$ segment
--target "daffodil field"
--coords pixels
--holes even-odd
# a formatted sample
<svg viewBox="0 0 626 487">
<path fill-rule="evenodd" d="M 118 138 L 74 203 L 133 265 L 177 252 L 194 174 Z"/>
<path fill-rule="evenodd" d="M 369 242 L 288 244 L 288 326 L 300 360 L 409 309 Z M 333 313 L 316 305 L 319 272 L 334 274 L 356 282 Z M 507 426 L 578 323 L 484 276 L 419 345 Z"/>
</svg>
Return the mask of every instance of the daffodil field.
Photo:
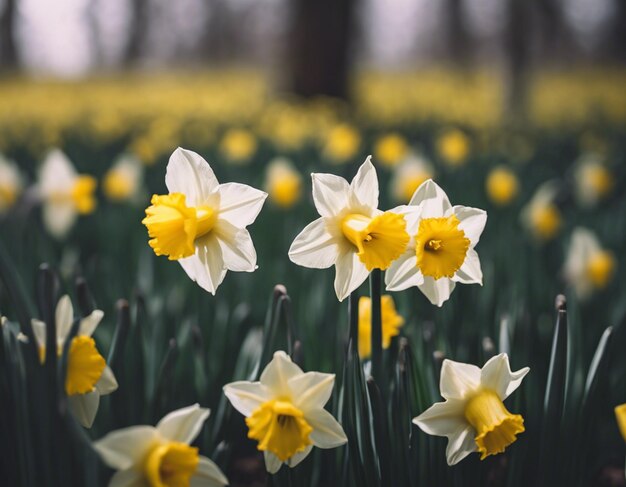
<svg viewBox="0 0 626 487">
<path fill-rule="evenodd" d="M 626 485 L 626 280 L 626 99 L 622 88 L 626 75 L 618 70 L 583 74 L 545 73 L 533 79 L 525 118 L 507 117 L 502 86 L 487 73 L 361 74 L 352 106 L 330 99 L 304 101 L 272 94 L 258 73 L 208 73 L 146 79 L 136 76 L 69 83 L 0 81 L 0 479 L 8 487 L 71 486 L 154 487 L 219 486 L 497 487 Z"/>
</svg>

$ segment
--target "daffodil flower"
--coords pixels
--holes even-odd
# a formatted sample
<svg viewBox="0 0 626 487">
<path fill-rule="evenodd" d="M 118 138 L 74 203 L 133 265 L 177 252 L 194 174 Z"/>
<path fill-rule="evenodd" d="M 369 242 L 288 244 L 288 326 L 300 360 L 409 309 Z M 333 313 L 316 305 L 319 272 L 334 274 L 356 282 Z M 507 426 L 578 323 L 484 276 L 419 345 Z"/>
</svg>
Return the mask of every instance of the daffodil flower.
<svg viewBox="0 0 626 487">
<path fill-rule="evenodd" d="M 626 403 L 616 406 L 614 409 L 619 429 L 624 440 L 626 443 Z"/>
<path fill-rule="evenodd" d="M 65 384 L 65 389 L 70 407 L 74 415 L 83 426 L 88 427 L 92 425 L 99 406 L 100 396 L 109 394 L 116 390 L 118 385 L 114 375 L 97 349 L 95 341 L 92 336 L 103 316 L 103 312 L 95 309 L 91 314 L 81 319 L 77 335 L 73 338 L 69 348 Z M 65 295 L 59 300 L 55 311 L 56 337 L 57 354 L 61 354 L 74 320 L 72 305 L 69 296 Z M 44 322 L 37 320 L 32 320 L 33 330 L 39 351 L 41 362 L 45 360 L 46 352 L 46 326 Z"/>
<path fill-rule="evenodd" d="M 254 222 L 267 196 L 264 192 L 239 183 L 220 184 L 208 163 L 195 152 L 179 148 L 171 156 L 167 167 L 166 184 L 170 193 L 166 195 L 154 195 L 142 223 L 147 227 L 150 238 L 149 244 L 157 255 L 166 255 L 171 260 L 178 260 L 189 277 L 208 292 L 214 294 L 224 278 L 227 271 L 253 272 L 256 268 L 256 252 L 246 227 Z"/>
<path fill-rule="evenodd" d="M 478 241 L 486 223 L 487 216 L 485 210 L 457 205 L 451 205 L 445 192 L 432 180 L 428 180 L 417 189 L 408 205 L 391 210 L 404 214 L 407 222 L 407 230 L 412 237 L 405 253 L 392 263 L 385 277 L 387 291 L 400 291 L 416 285 L 433 305 L 441 306 L 449 298 L 457 282 L 465 284 L 482 283 L 482 272 L 478 255 L 474 248 Z"/>
<path fill-rule="evenodd" d="M 205 421 L 209 415 L 209 410 L 196 404 L 172 412 L 163 417 L 156 426 L 134 426 L 114 431 L 94 443 L 94 447 L 105 464 L 117 471 L 110 480 L 109 487 L 220 487 L 228 484 L 228 480 L 217 466 L 209 459 L 199 455 L 198 448 L 189 445 L 200 432 Z"/>
<path fill-rule="evenodd" d="M 284 463 L 293 468 L 306 458 L 314 446 L 321 448 L 334 448 L 347 443 L 347 438 L 341 426 L 324 407 L 331 396 L 335 375 L 313 372 L 304 373 L 283 351 L 278 351 L 262 373 L 259 382 L 238 381 L 224 386 L 224 393 L 237 410 L 246 417 L 246 423 L 249 429 L 248 437 L 258 441 L 258 450 L 263 451 L 267 472 L 276 473 Z"/>
<path fill-rule="evenodd" d="M 521 216 L 522 223 L 527 229 L 536 242 L 542 242 L 550 240 L 556 236 L 562 225 L 562 220 L 561 213 L 554 202 L 556 196 L 559 190 L 557 181 L 547 181 L 538 188 L 529 203 L 522 209 Z"/>
<path fill-rule="evenodd" d="M 614 186 L 615 179 L 610 170 L 604 162 L 602 157 L 594 152 L 583 154 L 576 163 L 574 171 L 575 193 L 578 201 L 580 205 L 588 208 L 593 206 L 610 194 Z"/>
<path fill-rule="evenodd" d="M 22 190 L 23 186 L 22 176 L 14 163 L 6 159 L 0 154 L 0 216 L 14 205 Z"/>
<path fill-rule="evenodd" d="M 419 186 L 427 180 L 434 178 L 434 170 L 431 163 L 427 159 L 421 155 L 412 153 L 397 166 L 394 169 L 390 185 L 392 194 L 397 202 L 404 203 L 408 202 Z"/>
<path fill-rule="evenodd" d="M 489 174 L 486 180 L 485 185 L 486 192 L 490 200 L 496 205 L 501 206 L 505 206 L 509 204 L 515 199 L 519 192 L 519 185 L 518 180 L 514 172 L 506 166 L 497 166 Z"/>
<path fill-rule="evenodd" d="M 511 372 L 507 355 L 503 353 L 493 357 L 481 369 L 473 365 L 446 360 L 442 364 L 440 383 L 440 392 L 445 401 L 435 404 L 412 421 L 428 434 L 448 437 L 446 453 L 448 465 L 453 465 L 459 462 L 472 452 L 478 451 L 481 455 L 481 461 L 490 455 L 501 453 L 516 440 L 516 436 L 525 430 L 522 416 L 518 414 L 511 414 L 502 402 L 517 389 L 530 369 L 526 367 L 515 372 Z"/>
<path fill-rule="evenodd" d="M 266 173 L 265 188 L 269 196 L 270 201 L 282 208 L 288 208 L 292 206 L 299 200 L 301 195 L 302 179 L 300 174 L 287 159 L 281 158 L 276 158 L 269 163 Z"/>
<path fill-rule="evenodd" d="M 64 153 L 59 150 L 53 150 L 46 157 L 40 169 L 39 176 L 38 193 L 43 202 L 43 219 L 47 229 L 56 238 L 64 237 L 76 220 L 78 214 L 84 215 L 94 212 L 97 203 L 94 194 L 97 184 L 97 180 L 93 176 L 77 174 L 70 161 Z"/>
<path fill-rule="evenodd" d="M 573 231 L 567 256 L 563 271 L 565 279 L 574 289 L 579 298 L 586 299 L 596 290 L 606 287 L 609 283 L 615 269 L 615 257 L 611 252 L 602 248 L 597 238 L 591 231 L 584 228 L 578 227 Z"/>
<path fill-rule="evenodd" d="M 313 197 L 316 208 L 321 217 L 306 226 L 295 239 L 289 251 L 289 257 L 296 264 L 311 268 L 327 268 L 334 265 L 336 269 L 334 285 L 337 298 L 341 301 L 362 284 L 373 269 L 386 269 L 404 252 L 409 240 L 404 216 L 391 212 L 383 212 L 377 209 L 378 203 L 378 181 L 375 169 L 368 157 L 350 184 L 343 178 L 330 174 L 312 173 Z"/>
<path fill-rule="evenodd" d="M 404 325 L 404 318 L 397 313 L 392 296 L 388 295 L 381 295 L 381 302 L 382 332 L 382 346 L 384 350 L 390 347 L 392 338 L 398 335 L 401 327 Z M 371 299 L 365 296 L 359 297 L 358 316 L 358 350 L 360 358 L 364 360 L 371 356 Z"/>
<path fill-rule="evenodd" d="M 132 156 L 127 155 L 123 155 L 117 159 L 113 165 L 105 175 L 103 181 L 103 191 L 107 198 L 113 201 L 121 201 L 132 200 L 138 193 L 141 183 L 143 169 L 139 160 Z"/>
</svg>

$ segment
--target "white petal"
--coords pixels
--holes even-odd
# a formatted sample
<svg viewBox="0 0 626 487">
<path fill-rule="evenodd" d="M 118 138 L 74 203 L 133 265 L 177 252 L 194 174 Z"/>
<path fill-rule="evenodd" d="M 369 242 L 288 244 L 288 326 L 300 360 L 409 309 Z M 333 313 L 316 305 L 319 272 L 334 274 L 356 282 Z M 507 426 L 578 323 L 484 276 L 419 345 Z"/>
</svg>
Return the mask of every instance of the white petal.
<svg viewBox="0 0 626 487">
<path fill-rule="evenodd" d="M 418 286 L 422 285 L 424 281 L 424 277 L 416 264 L 417 260 L 414 249 L 410 249 L 393 262 L 385 273 L 385 282 L 387 291 L 401 291 L 413 286 Z"/>
<path fill-rule="evenodd" d="M 339 301 L 343 301 L 349 294 L 355 290 L 367 279 L 369 272 L 365 266 L 360 260 L 355 251 L 344 251 L 339 255 L 335 264 L 336 272 L 334 283 L 335 292 Z"/>
<path fill-rule="evenodd" d="M 440 380 L 440 394 L 446 399 L 464 399 L 470 393 L 476 390 L 480 385 L 480 380 L 481 370 L 474 365 L 457 362 L 448 359 L 444 359 L 442 366 Z"/>
<path fill-rule="evenodd" d="M 113 392 L 118 389 L 118 384 L 114 375 L 112 371 L 107 364 L 99 380 L 95 386 L 98 392 L 102 395 L 107 395 Z"/>
<path fill-rule="evenodd" d="M 77 420 L 81 425 L 87 428 L 91 428 L 99 407 L 100 393 L 96 390 L 86 394 L 79 394 L 68 396 L 68 402 L 70 409 Z"/>
<path fill-rule="evenodd" d="M 72 323 L 74 320 L 74 311 L 72 308 L 72 302 L 67 294 L 66 294 L 60 298 L 54 315 L 55 324 L 57 331 L 57 341 L 60 346 L 62 346 L 69 332 L 72 327 Z"/>
<path fill-rule="evenodd" d="M 192 477 L 190 483 L 190 487 L 219 487 L 228 485 L 228 480 L 216 464 L 211 460 L 200 455 L 198 465 L 196 471 Z"/>
<path fill-rule="evenodd" d="M 192 256 L 178 260 L 178 261 L 190 278 L 197 283 L 201 287 L 214 295 L 217 288 L 223 280 L 227 270 L 224 265 L 221 249 L 217 237 L 211 232 L 205 236 L 196 240 L 195 244 L 196 248 L 196 253 Z"/>
<path fill-rule="evenodd" d="M 124 470 L 140 463 L 159 436 L 156 428 L 149 426 L 134 426 L 114 431 L 108 434 L 103 438 L 93 443 L 93 447 L 99 454 L 105 464 L 114 469 L 119 470 Z"/>
<path fill-rule="evenodd" d="M 79 335 L 91 336 L 101 321 L 104 315 L 103 311 L 99 310 L 94 310 L 91 314 L 81 320 L 80 326 L 78 332 Z"/>
<path fill-rule="evenodd" d="M 37 342 L 38 347 L 45 347 L 46 343 L 46 326 L 44 322 L 36 319 L 31 319 L 31 323 L 33 330 L 34 335 Z"/>
<path fill-rule="evenodd" d="M 263 403 L 270 399 L 269 389 L 259 382 L 238 381 L 225 385 L 223 388 L 224 393 L 235 409 L 245 416 L 248 417 Z"/>
<path fill-rule="evenodd" d="M 429 300 L 434 305 L 441 307 L 445 301 L 447 301 L 455 287 L 455 282 L 450 279 L 444 277 L 436 280 L 429 276 L 424 276 L 424 282 L 418 286 L 420 290 Z"/>
<path fill-rule="evenodd" d="M 449 437 L 446 452 L 447 462 L 450 466 L 455 465 L 471 453 L 477 451 L 477 446 L 475 440 L 475 430 L 470 426 L 468 425 L 462 428 L 461 428 Z"/>
<path fill-rule="evenodd" d="M 310 438 L 314 445 L 320 448 L 334 448 L 344 444 L 348 441 L 344 431 L 333 415 L 324 409 L 318 408 L 306 412 L 305 419 L 314 430 L 310 433 Z"/>
<path fill-rule="evenodd" d="M 334 265 L 337 259 L 340 247 L 336 238 L 327 230 L 328 222 L 326 218 L 321 217 L 308 225 L 300 232 L 293 242 L 289 250 L 289 257 L 292 262 L 303 267 L 323 269 Z"/>
<path fill-rule="evenodd" d="M 144 476 L 142 472 L 134 468 L 131 468 L 123 470 L 117 471 L 111 478 L 109 482 L 108 487 L 144 487 L 145 485 Z"/>
<path fill-rule="evenodd" d="M 186 204 L 189 206 L 198 206 L 203 204 L 208 200 L 210 195 L 217 190 L 219 184 L 209 164 L 198 154 L 192 151 L 183 149 L 179 147 L 173 153 L 170 157 L 167 167 L 165 182 L 170 193 L 183 193 L 186 197 Z"/>
<path fill-rule="evenodd" d="M 415 192 L 410 200 L 409 205 L 415 206 L 418 205 L 422 207 L 422 218 L 442 217 L 452 207 L 445 192 L 433 181 L 430 179 L 420 185 Z"/>
<path fill-rule="evenodd" d="M 209 409 L 202 408 L 197 404 L 176 410 L 168 414 L 160 420 L 156 427 L 157 431 L 165 438 L 170 440 L 187 444 L 191 443 L 199 433 L 210 413 Z"/>
<path fill-rule="evenodd" d="M 482 273 L 480 261 L 478 255 L 474 249 L 469 249 L 466 256 L 463 264 L 452 279 L 453 281 L 465 284 L 472 284 L 477 283 L 482 285 L 483 274 Z"/>
<path fill-rule="evenodd" d="M 523 379 L 530 369 L 526 367 L 511 373 L 508 356 L 505 352 L 491 358 L 483 367 L 481 371 L 481 385 L 489 388 L 493 390 L 504 400 L 514 391 L 519 387 Z"/>
<path fill-rule="evenodd" d="M 292 377 L 288 382 L 295 405 L 300 409 L 306 413 L 309 409 L 318 409 L 323 408 L 330 398 L 334 384 L 335 375 L 331 374 L 316 372 L 309 372 Z"/>
<path fill-rule="evenodd" d="M 356 175 L 350 184 L 351 206 L 364 206 L 373 209 L 378 208 L 379 186 L 376 171 L 371 161 L 371 156 L 368 156 L 366 160 L 360 167 Z"/>
<path fill-rule="evenodd" d="M 43 220 L 46 227 L 50 234 L 57 239 L 61 239 L 66 235 L 73 225 L 77 217 L 77 213 L 74 204 L 62 202 L 58 203 L 48 202 L 43 206 Z"/>
<path fill-rule="evenodd" d="M 390 210 L 387 212 L 398 214 L 403 216 L 405 220 L 406 224 L 406 229 L 407 233 L 411 236 L 415 236 L 419 228 L 419 224 L 422 218 L 422 208 L 419 206 L 401 205 Z"/>
<path fill-rule="evenodd" d="M 452 400 L 443 401 L 434 404 L 420 415 L 413 419 L 413 422 L 421 428 L 426 434 L 441 436 L 451 436 L 461 427 L 466 427 L 468 424 L 464 417 L 465 400 Z"/>
<path fill-rule="evenodd" d="M 253 223 L 257 217 L 268 195 L 264 192 L 246 185 L 238 183 L 227 183 L 219 186 L 218 191 L 220 195 L 220 199 L 219 218 L 226 220 L 237 227 L 243 228 Z"/>
<path fill-rule="evenodd" d="M 282 466 L 282 463 L 278 457 L 272 453 L 268 451 L 264 451 L 264 458 L 267 472 L 274 474 L 279 471 Z"/>
<path fill-rule="evenodd" d="M 312 173 L 312 191 L 314 203 L 319 214 L 324 217 L 335 216 L 344 209 L 348 207 L 349 201 L 349 186 L 346 180 L 340 177 L 331 174 L 317 173 Z"/>
<path fill-rule="evenodd" d="M 76 172 L 69 159 L 62 151 L 56 149 L 51 151 L 47 154 L 39 172 L 39 185 L 41 193 L 44 197 L 48 196 L 52 193 L 59 191 L 65 192 L 71 189 L 76 177 Z"/>
<path fill-rule="evenodd" d="M 292 377 L 304 374 L 299 366 L 293 363 L 288 355 L 283 351 L 278 351 L 274 353 L 273 358 L 265 368 L 260 378 L 260 382 L 269 389 L 274 396 L 285 396 L 290 397 L 291 393 L 288 382 Z"/>
<path fill-rule="evenodd" d="M 313 445 L 309 445 L 301 452 L 296 453 L 285 462 L 291 468 L 293 468 L 303 461 L 310 453 L 312 451 Z"/>
<path fill-rule="evenodd" d="M 451 213 L 455 214 L 460 221 L 459 228 L 465 233 L 466 237 L 470 239 L 471 243 L 470 248 L 472 248 L 477 244 L 484 229 L 487 219 L 487 213 L 483 210 L 476 208 L 462 206 L 458 205 L 453 207 Z"/>
<path fill-rule="evenodd" d="M 215 237 L 216 237 L 220 247 L 224 266 L 228 270 L 242 272 L 252 272 L 256 269 L 257 255 L 249 232 L 244 228 L 239 228 L 227 221 L 219 219 L 213 231 Z"/>
</svg>

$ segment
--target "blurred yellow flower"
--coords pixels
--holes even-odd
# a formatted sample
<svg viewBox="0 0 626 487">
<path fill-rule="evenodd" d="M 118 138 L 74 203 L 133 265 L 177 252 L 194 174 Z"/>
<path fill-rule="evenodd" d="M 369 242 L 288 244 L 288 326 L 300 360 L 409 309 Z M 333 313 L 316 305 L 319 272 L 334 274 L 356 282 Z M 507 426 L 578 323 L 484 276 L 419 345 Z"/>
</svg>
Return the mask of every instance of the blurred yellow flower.
<svg viewBox="0 0 626 487">
<path fill-rule="evenodd" d="M 257 149 L 257 140 L 250 130 L 234 128 L 228 130 L 224 135 L 220 144 L 220 151 L 230 162 L 240 164 L 245 163 L 253 156 Z"/>
<path fill-rule="evenodd" d="M 7 160 L 0 153 L 0 215 L 12 207 L 21 193 L 23 185 L 22 178 L 16 165 L 12 162 Z"/>
<path fill-rule="evenodd" d="M 333 127 L 328 134 L 324 149 L 325 156 L 337 163 L 342 163 L 351 159 L 357 152 L 361 144 L 361 136 L 355 127 L 347 124 L 340 124 Z"/>
<path fill-rule="evenodd" d="M 382 324 L 382 348 L 388 349 L 391 343 L 391 339 L 399 334 L 399 328 L 404 325 L 404 318 L 397 313 L 393 299 L 390 295 L 382 295 L 381 300 Z M 358 346 L 359 357 L 363 360 L 369 358 L 371 354 L 371 298 L 364 296 L 359 299 Z"/>
<path fill-rule="evenodd" d="M 399 165 L 395 167 L 391 182 L 391 192 L 395 201 L 405 203 L 409 201 L 419 186 L 425 181 L 434 177 L 434 170 L 429 161 L 422 157 L 417 155 L 410 155 L 407 159 Z"/>
<path fill-rule="evenodd" d="M 437 152 L 445 164 L 451 167 L 457 167 L 462 165 L 465 163 L 470 151 L 470 140 L 465 133 L 458 129 L 449 129 L 441 134 L 436 141 Z"/>
<path fill-rule="evenodd" d="M 609 194 L 613 187 L 614 182 L 612 173 L 601 161 L 600 157 L 596 154 L 584 154 L 577 163 L 574 175 L 576 187 L 576 195 L 578 200 L 581 205 L 589 207 L 594 205 Z"/>
<path fill-rule="evenodd" d="M 409 148 L 404 138 L 398 134 L 392 133 L 380 137 L 376 142 L 374 148 L 374 159 L 386 166 L 394 166 L 401 162 L 408 154 Z"/>
<path fill-rule="evenodd" d="M 620 432 L 625 442 L 626 440 L 626 403 L 615 407 L 615 412 Z"/>
<path fill-rule="evenodd" d="M 301 197 L 302 179 L 300 174 L 287 159 L 281 158 L 277 158 L 269 163 L 266 173 L 265 190 L 269 196 L 269 200 L 278 206 L 284 208 L 288 208 L 294 205 Z"/>
<path fill-rule="evenodd" d="M 142 176 L 142 169 L 139 161 L 131 156 L 124 155 L 117 160 L 109 171 L 105 175 L 103 181 L 103 190 L 106 197 L 113 201 L 122 201 L 132 199 L 138 192 Z"/>
<path fill-rule="evenodd" d="M 554 199 L 558 190 L 556 181 L 548 181 L 540 186 L 531 200 L 524 208 L 521 213 L 522 222 L 538 242 L 550 240 L 555 237 L 561 228 L 562 224 L 562 219 L 561 214 L 558 208 L 555 204 Z"/>
<path fill-rule="evenodd" d="M 130 151 L 137 156 L 137 157 L 144 165 L 149 166 L 153 165 L 156 161 L 158 155 L 149 138 L 145 136 L 140 136 L 133 141 L 130 146 Z"/>
<path fill-rule="evenodd" d="M 500 166 L 493 169 L 489 174 L 486 181 L 485 186 L 488 197 L 495 204 L 501 206 L 505 206 L 511 203 L 516 197 L 519 191 L 519 185 L 518 180 L 514 172 L 504 166 Z"/>
</svg>

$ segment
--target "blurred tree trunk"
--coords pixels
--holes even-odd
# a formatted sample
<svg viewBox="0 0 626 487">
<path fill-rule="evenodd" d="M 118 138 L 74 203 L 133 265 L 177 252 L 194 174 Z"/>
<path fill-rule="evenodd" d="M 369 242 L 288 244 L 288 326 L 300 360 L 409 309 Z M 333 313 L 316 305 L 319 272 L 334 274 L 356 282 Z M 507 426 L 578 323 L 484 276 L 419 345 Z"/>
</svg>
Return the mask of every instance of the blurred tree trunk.
<svg viewBox="0 0 626 487">
<path fill-rule="evenodd" d="M 357 0 L 292 0 L 291 25 L 288 50 L 288 67 L 290 71 L 289 83 L 291 91 L 300 96 L 309 97 L 324 95 L 345 99 L 349 97 L 348 78 L 351 61 L 350 42 L 353 29 L 353 18 Z"/>
<path fill-rule="evenodd" d="M 142 56 L 146 37 L 148 29 L 149 4 L 149 0 L 131 0 L 130 5 L 131 7 L 129 27 L 129 36 L 124 54 L 123 61 L 126 66 L 134 65 Z"/>
<path fill-rule="evenodd" d="M 528 0 L 509 0 L 507 7 L 507 28 L 504 41 L 505 51 L 507 99 L 507 118 L 522 120 L 526 114 L 527 94 L 530 57 L 530 45 L 531 31 L 529 5 Z"/>
<path fill-rule="evenodd" d="M 16 12 L 17 0 L 5 0 L 4 4 L 4 8 L 0 15 L 0 70 L 5 71 L 12 71 L 18 68 L 19 62 L 14 33 Z"/>
<path fill-rule="evenodd" d="M 447 44 L 446 46 L 450 60 L 460 67 L 464 67 L 468 64 L 471 46 L 471 39 L 463 15 L 463 0 L 446 0 L 445 10 L 446 22 L 446 32 Z"/>
</svg>

